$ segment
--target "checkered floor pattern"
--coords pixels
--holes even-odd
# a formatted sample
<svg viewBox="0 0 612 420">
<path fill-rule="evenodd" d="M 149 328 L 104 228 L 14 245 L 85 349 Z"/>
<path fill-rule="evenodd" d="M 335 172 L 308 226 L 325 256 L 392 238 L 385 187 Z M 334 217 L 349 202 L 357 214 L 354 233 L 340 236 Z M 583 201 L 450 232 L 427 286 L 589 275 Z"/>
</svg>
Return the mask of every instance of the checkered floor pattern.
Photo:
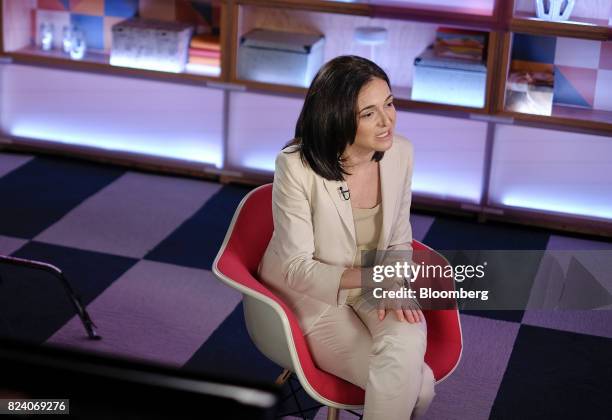
<svg viewBox="0 0 612 420">
<path fill-rule="evenodd" d="M 250 188 L 132 171 L 120 168 L 57 158 L 0 153 L 0 254 L 47 261 L 61 268 L 82 296 L 104 340 L 84 341 L 82 327 L 71 313 L 31 321 L 26 330 L 29 339 L 169 364 L 191 370 L 273 382 L 281 370 L 253 347 L 244 326 L 240 295 L 217 281 L 209 270 L 237 205 Z M 611 419 L 612 413 L 612 310 L 553 313 L 518 311 L 462 314 L 464 349 L 460 366 L 447 380 L 437 386 L 437 394 L 426 419 Z M 612 243 L 558 235 L 540 229 L 500 224 L 479 224 L 469 220 L 416 214 L 412 216 L 414 237 L 437 249 L 612 249 Z M 45 306 L 49 296 L 43 290 L 24 290 L 30 305 Z M 317 404 L 299 391 L 300 406 L 305 410 Z M 308 418 L 325 418 L 326 409 L 306 410 Z M 284 413 L 296 412 L 294 400 L 287 399 Z M 0 293 L 0 303 L 10 311 L 12 302 Z M 342 412 L 341 419 L 357 418 L 352 413 Z"/>
</svg>

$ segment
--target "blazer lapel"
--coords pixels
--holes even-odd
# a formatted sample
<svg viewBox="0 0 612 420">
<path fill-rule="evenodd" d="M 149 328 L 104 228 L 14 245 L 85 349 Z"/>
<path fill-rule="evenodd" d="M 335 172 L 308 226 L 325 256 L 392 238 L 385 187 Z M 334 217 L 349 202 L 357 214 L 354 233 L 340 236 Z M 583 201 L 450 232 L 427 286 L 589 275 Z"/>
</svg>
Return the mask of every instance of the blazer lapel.
<svg viewBox="0 0 612 420">
<path fill-rule="evenodd" d="M 378 250 L 386 250 L 390 236 L 395 208 L 397 199 L 400 195 L 399 187 L 401 182 L 397 175 L 400 168 L 391 148 L 384 155 L 379 164 L 380 170 L 380 178 L 382 201 L 382 208 L 383 214 L 382 229 L 378 244 Z"/>
<path fill-rule="evenodd" d="M 344 225 L 351 238 L 353 244 L 356 244 L 356 238 L 354 222 L 350 200 L 345 200 L 340 192 L 339 188 L 342 187 L 344 191 L 349 189 L 345 181 L 333 181 L 324 179 L 324 185 L 332 201 L 333 202 Z"/>
<path fill-rule="evenodd" d="M 401 197 L 400 187 L 403 181 L 396 175 L 401 172 L 399 163 L 392 148 L 385 153 L 383 158 L 380 162 L 380 178 L 383 216 L 382 229 L 378 244 L 378 250 L 386 250 L 390 236 L 397 198 Z M 323 179 L 326 190 L 335 206 L 346 230 L 349 234 L 353 243 L 356 244 L 356 236 L 353 215 L 350 200 L 344 200 L 338 188 L 349 189 L 345 181 L 332 181 Z"/>
</svg>

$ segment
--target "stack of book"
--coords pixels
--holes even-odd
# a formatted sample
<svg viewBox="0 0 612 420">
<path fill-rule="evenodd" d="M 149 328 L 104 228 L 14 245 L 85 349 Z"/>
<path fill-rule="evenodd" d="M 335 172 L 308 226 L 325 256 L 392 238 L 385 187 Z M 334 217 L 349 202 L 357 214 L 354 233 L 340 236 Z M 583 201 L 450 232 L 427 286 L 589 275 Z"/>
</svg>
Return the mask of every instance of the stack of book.
<svg viewBox="0 0 612 420">
<path fill-rule="evenodd" d="M 463 59 L 473 61 L 482 61 L 483 59 L 486 40 L 486 33 L 477 31 L 473 31 L 453 28 L 438 28 L 434 45 L 434 51 L 437 57 Z"/>
<path fill-rule="evenodd" d="M 188 62 L 191 64 L 196 64 L 217 67 L 221 67 L 221 50 L 219 36 L 217 35 L 201 34 L 192 37 L 189 48 L 189 57 Z"/>
</svg>

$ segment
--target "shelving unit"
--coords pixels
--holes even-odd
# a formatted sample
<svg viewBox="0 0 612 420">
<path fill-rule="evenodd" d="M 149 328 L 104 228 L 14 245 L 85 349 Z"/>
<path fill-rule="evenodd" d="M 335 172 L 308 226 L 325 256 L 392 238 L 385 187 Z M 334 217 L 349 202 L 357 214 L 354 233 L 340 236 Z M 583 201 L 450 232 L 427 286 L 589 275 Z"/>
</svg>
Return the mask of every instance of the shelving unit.
<svg viewBox="0 0 612 420">
<path fill-rule="evenodd" d="M 0 39 L 2 43 L 2 55 L 16 63 L 41 66 L 52 67 L 107 74 L 130 76 L 181 82 L 206 84 L 208 82 L 220 82 L 225 79 L 223 72 L 223 65 L 219 69 L 203 66 L 188 64 L 185 71 L 181 73 L 174 73 L 114 66 L 110 64 L 110 48 L 100 49 L 89 49 L 82 60 L 73 60 L 65 53 L 55 48 L 49 51 L 44 51 L 33 44 L 35 34 L 36 10 L 37 0 L 3 0 L 0 15 L 3 24 Z M 224 6 L 220 0 L 203 0 L 198 3 L 204 3 L 221 6 L 221 21 L 225 18 Z M 110 24 L 104 21 L 104 33 L 105 43 L 110 42 Z M 115 23 L 130 16 L 109 18 Z M 227 37 L 222 26 L 220 36 L 221 42 Z M 96 12 L 101 14 L 94 18 L 110 19 L 100 11 Z M 70 11 L 48 10 L 52 13 L 61 13 Z M 229 57 L 224 57 L 222 48 L 221 64 Z M 158 19 L 164 16 L 154 16 L 145 16 Z M 163 9 L 157 13 L 164 13 Z"/>
<path fill-rule="evenodd" d="M 199 0 L 194 3 L 217 5 L 220 9 L 221 68 L 217 75 L 189 68 L 181 74 L 110 66 L 108 51 L 90 51 L 84 60 L 76 61 L 57 51 L 43 52 L 32 44 L 33 7 L 38 0 L 2 0 L 0 38 L 4 66 L 22 65 L 37 68 L 36 73 L 47 71 L 71 71 L 91 78 L 92 85 L 106 86 L 105 77 L 128 77 L 150 82 L 152 87 L 161 82 L 190 89 L 202 89 L 190 101 L 200 95 L 208 101 L 219 97 L 219 104 L 208 103 L 203 119 L 216 128 L 206 141 L 220 151 L 198 170 L 191 156 L 168 159 L 130 152 L 110 151 L 85 145 L 57 145 L 60 153 L 103 159 L 136 166 L 247 183 L 267 182 L 272 179 L 273 155 L 292 136 L 293 124 L 307 88 L 240 79 L 237 75 L 237 55 L 240 37 L 254 28 L 325 34 L 325 61 L 342 54 L 358 54 L 376 60 L 389 74 L 399 113 L 398 124 L 415 143 L 425 165 L 415 169 L 415 207 L 478 215 L 480 220 L 497 218 L 541 225 L 553 223 L 562 228 L 612 236 L 612 218 L 552 210 L 547 204 L 524 207 L 505 203 L 499 189 L 505 185 L 491 178 L 500 169 L 499 149 L 504 127 L 525 127 L 539 135 L 537 130 L 570 131 L 596 142 L 604 138 L 602 153 L 612 152 L 612 106 L 590 90 L 587 106 L 578 107 L 554 102 L 551 115 L 538 115 L 508 110 L 506 103 L 507 82 L 517 37 L 533 36 L 559 40 L 573 39 L 588 43 L 602 43 L 602 53 L 612 49 L 612 0 L 586 0 L 578 2 L 570 23 L 541 21 L 535 18 L 533 0 L 358 0 L 350 2 L 339 0 Z M 485 103 L 482 108 L 418 101 L 411 99 L 413 60 L 434 40 L 436 29 L 441 26 L 487 32 L 486 63 L 487 70 Z M 389 36 L 387 43 L 375 49 L 352 42 L 353 29 L 362 26 L 377 26 L 387 28 Z M 10 148 L 53 150 L 53 139 L 26 138 L 12 132 L 3 120 L 4 137 L 10 139 Z M 444 161 L 443 155 L 468 156 L 466 163 L 436 168 L 436 161 Z M 590 70 L 612 75 L 612 54 L 602 56 L 603 68 Z M 442 140 L 443 133 L 429 128 L 448 123 L 455 127 Z M 440 176 L 464 182 L 463 186 L 443 185 Z M 562 75 L 568 62 L 566 58 L 558 62 L 552 61 Z M 609 175 L 597 182 L 612 186 L 612 156 Z M 191 118 L 185 133 L 198 131 L 196 120 Z M 168 119 L 179 121 L 181 117 L 168 110 Z"/>
</svg>

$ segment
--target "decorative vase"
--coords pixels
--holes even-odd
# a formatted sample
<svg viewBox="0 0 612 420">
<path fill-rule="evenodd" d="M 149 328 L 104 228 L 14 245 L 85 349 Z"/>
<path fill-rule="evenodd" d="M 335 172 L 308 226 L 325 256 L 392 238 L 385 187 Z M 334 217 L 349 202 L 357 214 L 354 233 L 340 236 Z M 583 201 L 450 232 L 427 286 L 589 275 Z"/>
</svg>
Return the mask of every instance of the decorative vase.
<svg viewBox="0 0 612 420">
<path fill-rule="evenodd" d="M 536 0 L 536 14 L 538 18 L 551 21 L 567 21 L 575 5 L 575 0 Z"/>
</svg>

